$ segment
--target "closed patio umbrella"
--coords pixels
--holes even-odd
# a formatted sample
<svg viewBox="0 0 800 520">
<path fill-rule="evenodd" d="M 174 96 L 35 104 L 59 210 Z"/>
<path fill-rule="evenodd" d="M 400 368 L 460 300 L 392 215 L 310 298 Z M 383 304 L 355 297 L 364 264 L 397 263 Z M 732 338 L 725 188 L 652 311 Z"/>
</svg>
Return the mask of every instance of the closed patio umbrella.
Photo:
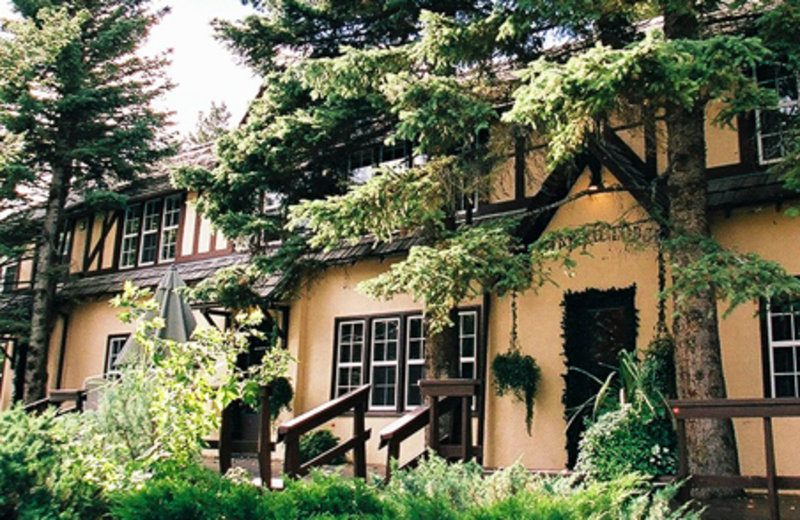
<svg viewBox="0 0 800 520">
<path fill-rule="evenodd" d="M 196 322 L 190 306 L 176 290 L 186 285 L 181 278 L 174 263 L 164 275 L 158 285 L 155 297 L 158 306 L 157 310 L 147 312 L 142 319 L 146 321 L 151 320 L 155 317 L 161 317 L 166 325 L 157 331 L 158 338 L 173 340 L 177 342 L 185 342 L 189 340 L 196 326 Z M 142 350 L 132 334 L 121 350 L 115 365 L 123 365 L 134 361 Z"/>
</svg>

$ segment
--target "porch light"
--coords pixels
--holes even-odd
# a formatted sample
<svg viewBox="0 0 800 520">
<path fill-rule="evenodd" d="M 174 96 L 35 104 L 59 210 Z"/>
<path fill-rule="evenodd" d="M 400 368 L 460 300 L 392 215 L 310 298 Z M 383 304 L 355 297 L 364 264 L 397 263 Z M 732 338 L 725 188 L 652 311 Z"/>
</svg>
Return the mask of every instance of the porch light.
<svg viewBox="0 0 800 520">
<path fill-rule="evenodd" d="M 600 191 L 604 188 L 602 176 L 602 172 L 601 168 L 591 168 L 591 177 L 590 182 L 588 188 L 589 191 L 594 192 Z"/>
</svg>

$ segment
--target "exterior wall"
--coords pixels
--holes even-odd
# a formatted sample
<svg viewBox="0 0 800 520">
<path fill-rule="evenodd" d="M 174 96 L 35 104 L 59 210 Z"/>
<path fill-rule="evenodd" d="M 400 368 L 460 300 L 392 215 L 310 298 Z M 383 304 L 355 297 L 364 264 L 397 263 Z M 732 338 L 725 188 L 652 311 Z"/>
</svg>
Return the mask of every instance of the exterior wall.
<svg viewBox="0 0 800 520">
<path fill-rule="evenodd" d="M 800 243 L 800 222 L 785 215 L 784 211 L 777 208 L 773 205 L 736 210 L 730 214 L 716 214 L 712 221 L 713 234 L 726 247 L 759 254 L 763 258 L 779 262 L 791 275 L 800 275 L 800 258 L 794 245 Z M 764 384 L 761 325 L 758 316 L 759 306 L 754 302 L 736 309 L 727 318 L 721 319 L 720 329 L 724 368 L 729 398 L 764 398 Z M 760 419 L 743 419 L 735 421 L 742 474 L 765 474 L 763 428 Z M 797 449 L 796 433 L 800 425 L 800 419 L 775 419 L 774 428 L 778 474 L 800 475 L 800 453 Z M 724 305 L 720 309 L 721 316 L 725 309 Z"/>
<path fill-rule="evenodd" d="M 579 292 L 591 288 L 599 289 L 624 288 L 636 285 L 635 307 L 638 312 L 637 348 L 646 348 L 656 324 L 657 263 L 654 251 L 628 251 L 620 243 L 604 242 L 591 248 L 592 257 L 579 256 L 577 267 L 571 275 L 561 275 L 557 266 L 554 275 L 558 287 L 551 285 L 544 287 L 536 294 L 531 290 L 518 297 L 518 330 L 521 350 L 535 358 L 543 373 L 537 395 L 531 437 L 525 431 L 524 406 L 508 397 L 498 398 L 489 388 L 486 423 L 487 427 L 485 465 L 493 467 L 507 466 L 518 460 L 528 467 L 545 470 L 563 470 L 566 464 L 564 407 L 562 401 L 566 368 L 563 356 L 562 320 L 564 310 L 562 306 L 565 291 Z M 598 193 L 562 207 L 547 230 L 553 230 L 601 220 L 612 221 L 623 217 L 633 221 L 645 216 L 631 197 L 623 193 Z M 488 359 L 508 349 L 511 326 L 510 298 L 492 298 L 491 308 Z M 572 191 L 586 190 L 590 177 L 586 171 Z M 606 171 L 603 182 L 608 186 L 614 184 L 614 179 Z"/>
<path fill-rule="evenodd" d="M 345 267 L 333 267 L 321 274 L 290 308 L 290 320 L 289 347 L 292 354 L 298 361 L 293 379 L 295 390 L 294 413 L 299 414 L 325 403 L 331 398 L 333 371 L 335 320 L 339 318 L 416 311 L 422 308 L 408 296 L 400 296 L 388 301 L 376 301 L 356 291 L 356 287 L 359 282 L 373 277 L 388 269 L 392 261 L 369 260 Z M 369 463 L 385 463 L 387 451 L 378 449 L 380 430 L 398 418 L 399 414 L 392 412 L 368 412 L 367 427 L 372 429 L 372 436 L 368 444 L 367 456 Z M 402 446 L 401 460 L 415 455 L 424 449 L 424 438 L 421 432 Z M 347 438 L 352 432 L 352 419 L 344 417 L 327 425 L 341 438 Z M 480 302 L 468 302 L 464 305 L 475 305 Z"/>
</svg>

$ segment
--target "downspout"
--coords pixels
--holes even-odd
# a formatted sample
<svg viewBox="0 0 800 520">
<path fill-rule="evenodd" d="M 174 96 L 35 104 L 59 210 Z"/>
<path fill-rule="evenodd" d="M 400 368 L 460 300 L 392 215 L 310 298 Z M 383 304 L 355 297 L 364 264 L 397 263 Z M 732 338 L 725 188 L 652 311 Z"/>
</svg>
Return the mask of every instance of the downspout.
<svg viewBox="0 0 800 520">
<path fill-rule="evenodd" d="M 55 387 L 57 389 L 61 389 L 64 369 L 66 347 L 69 324 L 69 314 L 65 313 L 59 313 L 63 323 L 59 351 L 59 357 L 57 375 Z"/>
</svg>

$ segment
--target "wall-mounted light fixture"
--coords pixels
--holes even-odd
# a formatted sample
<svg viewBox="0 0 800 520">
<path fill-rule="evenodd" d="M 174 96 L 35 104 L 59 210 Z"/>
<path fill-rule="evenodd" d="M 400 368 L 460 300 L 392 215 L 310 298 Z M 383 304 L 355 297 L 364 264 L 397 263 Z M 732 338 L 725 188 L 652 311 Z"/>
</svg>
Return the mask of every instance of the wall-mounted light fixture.
<svg viewBox="0 0 800 520">
<path fill-rule="evenodd" d="M 589 185 L 588 190 L 593 192 L 600 191 L 604 188 L 602 176 L 602 167 L 599 165 L 591 165 L 591 176 Z"/>
</svg>

